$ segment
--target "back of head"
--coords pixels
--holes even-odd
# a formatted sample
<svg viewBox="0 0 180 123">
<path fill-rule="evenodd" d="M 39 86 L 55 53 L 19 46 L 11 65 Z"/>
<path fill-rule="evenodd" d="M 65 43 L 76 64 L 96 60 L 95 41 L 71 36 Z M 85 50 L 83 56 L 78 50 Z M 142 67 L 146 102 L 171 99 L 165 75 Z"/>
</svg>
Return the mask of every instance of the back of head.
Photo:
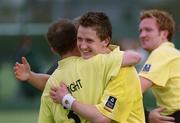
<svg viewBox="0 0 180 123">
<path fill-rule="evenodd" d="M 159 10 L 153 9 L 152 10 L 148 10 L 142 11 L 140 15 L 140 19 L 141 21 L 146 18 L 152 18 L 156 19 L 157 25 L 158 23 L 159 29 L 160 31 L 167 30 L 169 34 L 168 35 L 167 39 L 170 41 L 171 41 L 173 35 L 175 30 L 175 22 L 171 15 L 167 12 Z"/>
<path fill-rule="evenodd" d="M 72 22 L 76 28 L 77 30 L 79 26 L 79 23 L 81 16 L 79 16 L 75 18 L 72 20 Z"/>
<path fill-rule="evenodd" d="M 76 41 L 77 31 L 74 25 L 70 20 L 66 19 L 61 19 L 63 20 L 60 20 L 51 24 L 46 35 L 47 39 L 48 42 L 53 49 L 56 50 L 59 55 L 62 55 L 68 52 L 73 50 L 76 46 Z"/>
<path fill-rule="evenodd" d="M 105 13 L 101 12 L 88 12 L 83 15 L 81 17 L 79 21 L 79 25 L 85 27 L 89 27 L 93 28 L 96 32 L 98 37 L 102 40 L 107 39 L 105 38 L 109 38 L 111 41 L 112 35 L 112 26 L 110 21 L 108 17 Z"/>
</svg>

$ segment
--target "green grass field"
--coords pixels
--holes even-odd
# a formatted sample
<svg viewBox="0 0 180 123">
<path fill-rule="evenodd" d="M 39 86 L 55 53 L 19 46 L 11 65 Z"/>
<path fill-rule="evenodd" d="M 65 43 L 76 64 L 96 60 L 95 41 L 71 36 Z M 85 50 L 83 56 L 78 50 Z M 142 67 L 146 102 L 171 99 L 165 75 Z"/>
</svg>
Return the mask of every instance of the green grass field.
<svg viewBox="0 0 180 123">
<path fill-rule="evenodd" d="M 36 110 L 13 110 L 11 111 L 5 111 L 1 112 L 0 110 L 0 123 L 37 123 L 38 119 L 38 111 Z"/>
<path fill-rule="evenodd" d="M 14 76 L 12 66 L 13 68 L 13 65 L 9 63 L 3 63 L 0 70 L 0 123 L 37 123 L 39 107 L 39 102 L 31 101 L 22 99 L 16 94 L 18 85 L 17 81 Z M 41 99 L 39 97 L 38 101 Z"/>
</svg>

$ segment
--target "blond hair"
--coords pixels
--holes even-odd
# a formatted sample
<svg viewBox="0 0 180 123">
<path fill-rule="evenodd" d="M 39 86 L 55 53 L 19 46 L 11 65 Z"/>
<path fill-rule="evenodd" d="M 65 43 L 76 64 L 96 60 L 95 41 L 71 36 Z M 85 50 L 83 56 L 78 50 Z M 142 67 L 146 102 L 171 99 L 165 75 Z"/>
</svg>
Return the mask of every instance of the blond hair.
<svg viewBox="0 0 180 123">
<path fill-rule="evenodd" d="M 145 10 L 140 13 L 140 19 L 141 21 L 146 18 L 155 18 L 157 23 L 159 27 L 159 29 L 160 31 L 165 30 L 169 31 L 168 32 L 168 34 L 167 38 L 170 42 L 172 38 L 175 30 L 175 22 L 171 15 L 167 12 L 159 10 L 153 9 L 151 10 Z"/>
</svg>

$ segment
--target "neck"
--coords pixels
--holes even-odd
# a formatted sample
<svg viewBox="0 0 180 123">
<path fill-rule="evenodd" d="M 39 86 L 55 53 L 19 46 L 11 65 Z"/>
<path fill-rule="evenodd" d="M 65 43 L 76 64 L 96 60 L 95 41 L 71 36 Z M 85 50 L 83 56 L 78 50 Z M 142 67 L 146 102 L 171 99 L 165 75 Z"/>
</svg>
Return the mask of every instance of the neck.
<svg viewBox="0 0 180 123">
<path fill-rule="evenodd" d="M 160 41 L 158 45 L 156 48 L 158 47 L 165 42 L 168 42 L 168 40 L 166 39 L 162 40 L 161 39 L 161 43 Z"/>
<path fill-rule="evenodd" d="M 147 52 L 151 53 L 152 51 L 156 49 L 162 44 L 166 42 L 168 42 L 168 40 L 166 38 L 165 40 L 161 40 L 154 48 L 148 51 L 147 49 Z"/>
<path fill-rule="evenodd" d="M 112 51 L 107 47 L 105 47 L 105 48 L 101 50 L 102 55 L 103 54 L 110 53 Z"/>
<path fill-rule="evenodd" d="M 62 55 L 61 54 L 61 59 L 64 59 L 68 57 L 75 56 L 75 55 L 67 53 L 66 53 Z"/>
<path fill-rule="evenodd" d="M 73 48 L 73 50 L 66 53 L 62 55 L 61 54 L 61 59 L 63 59 L 69 57 L 76 56 L 80 56 L 80 54 L 78 50 L 77 49 L 76 47 L 74 50 Z"/>
</svg>

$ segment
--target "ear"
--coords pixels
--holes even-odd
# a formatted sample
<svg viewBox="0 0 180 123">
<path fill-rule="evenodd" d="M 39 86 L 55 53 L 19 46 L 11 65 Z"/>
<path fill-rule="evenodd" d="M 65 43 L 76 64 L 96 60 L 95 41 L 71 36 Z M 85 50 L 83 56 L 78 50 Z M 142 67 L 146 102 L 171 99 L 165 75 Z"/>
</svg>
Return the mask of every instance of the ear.
<svg viewBox="0 0 180 123">
<path fill-rule="evenodd" d="M 50 48 L 53 53 L 56 54 L 57 52 L 58 51 L 54 48 L 52 47 Z"/>
<path fill-rule="evenodd" d="M 110 43 L 110 38 L 109 37 L 107 38 L 106 39 L 102 41 L 104 47 L 108 47 L 108 46 Z"/>
<path fill-rule="evenodd" d="M 168 40 L 168 38 L 169 32 L 166 30 L 161 31 L 162 35 L 161 33 L 162 36 L 163 41 L 164 40 Z"/>
</svg>

